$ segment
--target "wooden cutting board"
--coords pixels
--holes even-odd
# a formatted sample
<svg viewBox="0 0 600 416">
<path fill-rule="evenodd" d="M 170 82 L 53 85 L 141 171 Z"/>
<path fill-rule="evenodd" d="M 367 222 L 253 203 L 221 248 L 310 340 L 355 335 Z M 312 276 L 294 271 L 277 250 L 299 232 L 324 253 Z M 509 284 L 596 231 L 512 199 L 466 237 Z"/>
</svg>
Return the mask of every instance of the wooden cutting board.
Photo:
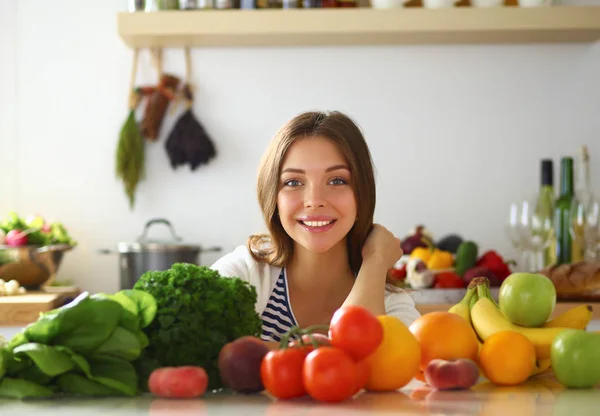
<svg viewBox="0 0 600 416">
<path fill-rule="evenodd" d="M 39 316 L 40 312 L 45 312 L 60 307 L 74 298 L 81 293 L 81 290 L 75 287 L 62 287 L 58 288 L 49 288 L 43 291 L 29 292 L 23 295 L 9 296 L 0 296 L 0 326 L 24 326 L 37 320 Z"/>
</svg>

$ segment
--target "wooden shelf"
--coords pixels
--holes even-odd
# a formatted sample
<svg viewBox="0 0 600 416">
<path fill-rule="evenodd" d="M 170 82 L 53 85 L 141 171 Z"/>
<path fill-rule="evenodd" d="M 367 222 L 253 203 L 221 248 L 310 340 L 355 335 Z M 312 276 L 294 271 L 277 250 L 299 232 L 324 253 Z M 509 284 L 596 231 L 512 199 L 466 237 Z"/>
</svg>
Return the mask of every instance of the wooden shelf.
<svg viewBox="0 0 600 416">
<path fill-rule="evenodd" d="M 600 6 L 556 6 L 552 7 L 521 8 L 517 7 L 485 8 L 462 7 L 443 9 L 403 8 L 382 10 L 368 8 L 346 9 L 242 10 L 178 11 L 118 13 L 118 33 L 128 46 L 144 48 L 152 47 L 265 46 L 357 45 L 414 44 L 505 44 L 583 42 L 594 42 L 600 39 Z"/>
</svg>

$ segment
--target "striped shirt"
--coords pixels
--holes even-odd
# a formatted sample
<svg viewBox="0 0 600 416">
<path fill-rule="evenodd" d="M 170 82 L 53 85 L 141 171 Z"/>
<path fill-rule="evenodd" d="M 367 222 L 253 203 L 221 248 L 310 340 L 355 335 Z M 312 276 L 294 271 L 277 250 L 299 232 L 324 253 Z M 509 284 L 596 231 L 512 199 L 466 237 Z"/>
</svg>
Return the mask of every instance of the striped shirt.
<svg viewBox="0 0 600 416">
<path fill-rule="evenodd" d="M 261 315 L 262 324 L 261 339 L 265 341 L 272 341 L 279 342 L 282 336 L 292 327 L 297 325 L 296 321 L 289 302 L 289 295 L 286 276 L 285 269 L 282 269 L 272 291 L 265 308 Z M 293 336 L 290 340 L 295 338 Z"/>
</svg>

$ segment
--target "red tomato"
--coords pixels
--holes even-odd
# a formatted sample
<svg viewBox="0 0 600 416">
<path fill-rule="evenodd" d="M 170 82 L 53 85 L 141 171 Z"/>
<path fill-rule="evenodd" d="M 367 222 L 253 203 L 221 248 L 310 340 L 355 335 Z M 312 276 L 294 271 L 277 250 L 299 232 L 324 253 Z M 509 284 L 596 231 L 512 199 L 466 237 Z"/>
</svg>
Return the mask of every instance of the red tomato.
<svg viewBox="0 0 600 416">
<path fill-rule="evenodd" d="M 406 264 L 404 264 L 399 268 L 393 268 L 388 271 L 388 275 L 392 280 L 403 281 L 407 276 Z"/>
<path fill-rule="evenodd" d="M 311 347 L 290 347 L 283 349 L 273 350 L 266 354 L 262 361 L 260 370 L 262 383 L 267 391 L 275 397 L 281 399 L 289 399 L 304 396 L 306 393 L 303 383 L 302 374 L 303 365 L 307 354 L 311 351 Z"/>
<path fill-rule="evenodd" d="M 347 399 L 353 396 L 357 391 L 358 384 L 359 386 L 357 365 L 349 354 L 340 349 L 332 347 L 321 347 L 308 354 L 304 363 L 303 372 L 304 385 L 308 394 L 314 399 L 325 402 L 339 402 Z"/>
<path fill-rule="evenodd" d="M 435 275 L 434 288 L 462 288 L 466 287 L 465 281 L 457 274 L 453 272 L 442 272 Z"/>
<path fill-rule="evenodd" d="M 370 376 L 371 366 L 371 359 L 372 358 L 368 357 L 356 363 L 357 371 L 357 387 L 355 393 L 357 393 L 362 390 L 368 381 Z"/>
<path fill-rule="evenodd" d="M 165 367 L 154 370 L 151 374 L 148 380 L 148 385 L 150 392 L 159 397 L 172 398 L 192 398 L 201 396 L 205 393 L 208 383 L 208 378 L 207 374 L 203 368 L 194 366 L 182 366 L 180 367 Z"/>
<path fill-rule="evenodd" d="M 342 349 L 350 355 L 355 361 L 359 361 L 365 358 L 377 349 L 383 338 L 383 328 L 379 320 L 369 311 L 363 307 L 354 305 L 339 308 L 334 314 L 330 323 L 329 336 L 332 346 Z"/>
</svg>

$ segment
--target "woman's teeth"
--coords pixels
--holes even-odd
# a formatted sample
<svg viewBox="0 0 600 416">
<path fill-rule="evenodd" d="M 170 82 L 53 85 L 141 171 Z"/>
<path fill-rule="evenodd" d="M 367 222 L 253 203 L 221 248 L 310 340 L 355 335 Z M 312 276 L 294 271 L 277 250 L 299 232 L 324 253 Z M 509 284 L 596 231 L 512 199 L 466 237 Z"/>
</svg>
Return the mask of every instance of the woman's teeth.
<svg viewBox="0 0 600 416">
<path fill-rule="evenodd" d="M 302 221 L 303 224 L 308 226 L 311 227 L 320 227 L 331 224 L 334 221 L 332 220 L 330 221 Z"/>
</svg>

